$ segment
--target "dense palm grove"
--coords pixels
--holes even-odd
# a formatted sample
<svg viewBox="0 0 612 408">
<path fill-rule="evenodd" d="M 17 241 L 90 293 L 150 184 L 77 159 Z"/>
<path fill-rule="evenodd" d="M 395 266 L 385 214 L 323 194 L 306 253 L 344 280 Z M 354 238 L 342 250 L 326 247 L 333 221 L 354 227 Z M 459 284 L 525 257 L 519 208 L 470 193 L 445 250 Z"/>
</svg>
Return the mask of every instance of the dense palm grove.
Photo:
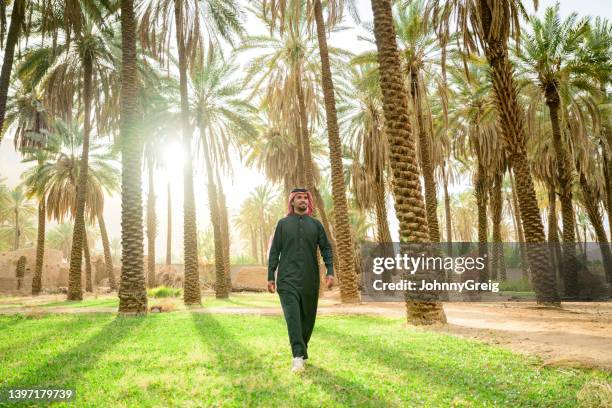
<svg viewBox="0 0 612 408">
<path fill-rule="evenodd" d="M 358 302 L 359 243 L 369 240 L 391 242 L 387 202 L 392 200 L 401 242 L 518 242 L 525 271 L 541 304 L 559 305 L 562 293 L 570 297 L 577 287 L 579 241 L 598 241 L 608 282 L 612 279 L 612 256 L 609 245 L 612 220 L 612 126 L 609 113 L 612 60 L 612 26 L 604 18 L 560 17 L 558 6 L 543 10 L 540 17 L 528 16 L 517 0 L 407 1 L 371 0 L 371 15 L 361 15 L 352 0 L 261 0 L 252 2 L 205 0 L 15 0 L 1 3 L 2 72 L 0 78 L 0 127 L 29 168 L 16 188 L 0 185 L 1 251 L 35 245 L 37 257 L 32 292 L 39 293 L 45 246 L 61 249 L 70 263 L 68 300 L 82 299 L 81 274 L 84 265 L 87 291 L 91 291 L 91 252 L 99 238 L 102 242 L 104 265 L 108 272 L 121 263 L 121 280 L 108 282 L 119 293 L 121 314 L 141 313 L 147 310 L 146 286 L 155 286 L 155 259 L 172 263 L 172 187 L 155 192 L 154 173 L 165 165 L 160 151 L 170 143 L 180 142 L 187 158 L 183 163 L 184 303 L 201 304 L 198 262 L 215 264 L 217 298 L 230 296 L 229 264 L 244 259 L 266 264 L 268 239 L 285 208 L 289 189 L 307 185 L 316 200 L 315 212 L 331 238 L 342 302 Z M 238 159 L 266 175 L 267 183 L 255 188 L 234 218 L 229 212 L 223 176 L 232 173 Z M 373 50 L 357 54 L 328 44 L 328 36 L 346 23 L 362 25 Z M 440 302 L 433 298 L 427 302 L 407 300 L 407 317 L 414 324 L 446 321 Z M 197 229 L 194 166 L 201 166 L 206 175 L 210 227 Z M 103 215 L 104 199 L 111 194 L 121 194 L 121 240 L 109 238 Z M 490 278 L 505 278 L 502 256 L 495 252 L 488 273 Z M 154 253 L 161 220 L 167 224 L 165 255 Z M 168 214 L 156 214 L 156 198 L 167 195 Z M 250 33 L 247 18 L 267 28 L 265 36 Z M 231 255 L 231 241 L 247 241 L 249 250 Z M 534 243 L 559 243 L 556 257 Z M 470 180 L 471 187 L 455 194 L 448 191 L 463 180 Z M 564 287 L 558 287 L 553 267 L 562 268 Z M 57 221 L 52 229 L 46 230 L 47 220 Z"/>
</svg>

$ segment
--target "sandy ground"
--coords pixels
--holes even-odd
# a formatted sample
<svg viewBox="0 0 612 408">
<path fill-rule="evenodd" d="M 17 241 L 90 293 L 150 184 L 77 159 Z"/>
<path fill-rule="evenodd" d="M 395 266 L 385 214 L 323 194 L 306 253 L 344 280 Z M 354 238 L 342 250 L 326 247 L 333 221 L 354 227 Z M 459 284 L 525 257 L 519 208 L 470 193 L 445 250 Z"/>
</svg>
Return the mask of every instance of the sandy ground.
<svg viewBox="0 0 612 408">
<path fill-rule="evenodd" d="M 422 328 L 477 340 L 508 348 L 513 351 L 542 357 L 543 365 L 595 367 L 612 372 L 612 302 L 582 303 L 563 303 L 563 309 L 539 308 L 532 302 L 499 302 L 495 303 L 445 303 L 444 307 L 449 324 Z M 401 302 L 366 302 L 356 305 L 339 304 L 338 289 L 327 292 L 320 300 L 319 315 L 354 314 L 405 317 L 405 305 Z M 0 314 L 25 313 L 43 310 L 36 305 L 65 300 L 65 295 L 46 295 L 37 297 L 0 298 Z M 282 314 L 279 307 L 201 307 L 189 309 L 194 312 L 209 313 L 274 315 Z M 115 312 L 116 308 L 100 307 L 58 307 L 44 307 L 44 312 L 67 313 Z"/>
</svg>

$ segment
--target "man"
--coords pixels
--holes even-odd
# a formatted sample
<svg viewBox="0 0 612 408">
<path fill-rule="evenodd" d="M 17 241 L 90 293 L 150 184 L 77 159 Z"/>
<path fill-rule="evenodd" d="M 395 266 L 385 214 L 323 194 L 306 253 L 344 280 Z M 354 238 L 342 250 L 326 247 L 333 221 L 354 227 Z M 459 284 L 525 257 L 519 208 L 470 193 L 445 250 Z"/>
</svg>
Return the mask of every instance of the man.
<svg viewBox="0 0 612 408">
<path fill-rule="evenodd" d="M 318 245 L 327 269 L 326 278 L 326 287 L 331 288 L 333 284 L 332 250 L 321 222 L 311 216 L 313 207 L 312 196 L 307 189 L 293 189 L 289 197 L 287 216 L 278 221 L 270 248 L 268 268 L 268 292 L 273 293 L 277 288 L 287 326 L 293 357 L 292 372 L 304 371 L 304 360 L 308 359 L 308 343 L 313 330 L 316 316 L 320 281 L 316 250 Z M 277 286 L 273 279 L 278 265 Z"/>
</svg>

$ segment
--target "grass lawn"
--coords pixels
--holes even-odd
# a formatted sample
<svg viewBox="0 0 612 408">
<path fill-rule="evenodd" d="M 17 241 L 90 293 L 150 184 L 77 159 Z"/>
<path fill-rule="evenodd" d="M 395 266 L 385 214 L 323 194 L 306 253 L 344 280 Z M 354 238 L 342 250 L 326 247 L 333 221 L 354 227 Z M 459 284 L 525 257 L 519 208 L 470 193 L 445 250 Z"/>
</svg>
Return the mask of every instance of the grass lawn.
<svg viewBox="0 0 612 408">
<path fill-rule="evenodd" d="M 53 386 L 74 387 L 77 391 L 76 403 L 57 404 L 83 407 L 182 406 L 371 406 L 375 407 L 444 406 L 576 407 L 576 395 L 586 383 L 604 383 L 612 380 L 611 376 L 602 372 L 539 367 L 539 360 L 516 355 L 503 349 L 445 335 L 406 327 L 401 319 L 359 316 L 322 316 L 318 318 L 310 347 L 307 371 L 298 377 L 289 372 L 290 354 L 284 321 L 281 316 L 219 315 L 178 311 L 138 317 L 120 318 L 113 314 L 52 314 L 35 317 L 16 315 L 0 316 L 0 387 Z"/>
</svg>

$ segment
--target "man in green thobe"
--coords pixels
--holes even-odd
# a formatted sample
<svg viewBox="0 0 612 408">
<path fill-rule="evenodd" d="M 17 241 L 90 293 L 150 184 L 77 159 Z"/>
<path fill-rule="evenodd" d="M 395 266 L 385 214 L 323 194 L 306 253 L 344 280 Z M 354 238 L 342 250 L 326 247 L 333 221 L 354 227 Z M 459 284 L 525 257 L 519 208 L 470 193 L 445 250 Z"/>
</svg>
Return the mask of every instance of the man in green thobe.
<svg viewBox="0 0 612 408">
<path fill-rule="evenodd" d="M 333 284 L 332 250 L 321 222 L 311 216 L 313 207 L 312 196 L 307 189 L 293 189 L 289 198 L 287 216 L 278 221 L 270 247 L 268 269 L 268 291 L 273 293 L 277 288 L 287 326 L 293 356 L 292 371 L 297 372 L 304 370 L 304 362 L 308 357 L 308 342 L 313 331 L 317 310 L 320 280 L 316 249 L 318 245 L 327 269 L 326 278 L 326 287 L 331 288 Z M 275 285 L 275 273 L 278 265 L 278 274 Z"/>
</svg>

